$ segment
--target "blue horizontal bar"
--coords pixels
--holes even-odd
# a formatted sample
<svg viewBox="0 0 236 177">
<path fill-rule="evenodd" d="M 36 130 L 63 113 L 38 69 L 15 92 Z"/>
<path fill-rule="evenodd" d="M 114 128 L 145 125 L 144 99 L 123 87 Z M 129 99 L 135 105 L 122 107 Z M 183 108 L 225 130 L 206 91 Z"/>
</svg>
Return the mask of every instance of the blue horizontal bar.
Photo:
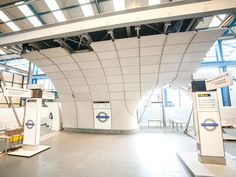
<svg viewBox="0 0 236 177">
<path fill-rule="evenodd" d="M 201 126 L 206 127 L 216 127 L 220 125 L 217 123 L 201 123 Z"/>
<path fill-rule="evenodd" d="M 109 116 L 96 116 L 96 118 L 104 118 L 109 119 Z"/>
</svg>

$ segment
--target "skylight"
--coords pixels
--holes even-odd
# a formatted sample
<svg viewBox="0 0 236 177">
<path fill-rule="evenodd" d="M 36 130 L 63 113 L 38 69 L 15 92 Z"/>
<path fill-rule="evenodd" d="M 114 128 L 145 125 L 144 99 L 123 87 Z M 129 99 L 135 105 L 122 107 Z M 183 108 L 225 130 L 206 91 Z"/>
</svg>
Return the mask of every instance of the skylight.
<svg viewBox="0 0 236 177">
<path fill-rule="evenodd" d="M 78 1 L 81 6 L 81 8 L 85 17 L 91 16 L 94 15 L 94 12 L 91 5 L 90 3 L 89 5 L 90 1 L 88 0 L 78 0 Z"/>
<path fill-rule="evenodd" d="M 11 30 L 15 32 L 15 31 L 19 31 L 20 30 L 18 26 L 16 26 L 16 24 L 14 22 L 10 21 L 11 22 L 7 22 L 6 24 L 10 29 L 11 27 Z"/>
<path fill-rule="evenodd" d="M 0 17 L 1 21 L 6 22 L 6 21 L 10 21 L 9 17 L 7 17 L 7 15 L 1 11 L 0 12 Z"/>
<path fill-rule="evenodd" d="M 153 5 L 160 4 L 160 0 L 149 0 L 149 5 Z"/>
<path fill-rule="evenodd" d="M 24 16 L 28 17 L 28 19 L 32 24 L 34 27 L 38 27 L 43 25 L 42 24 L 37 17 L 35 17 L 33 12 L 32 11 L 28 6 L 29 5 L 21 5 L 17 7 L 19 8 L 18 9 L 24 14 Z M 16 5 L 20 4 L 21 3 L 23 2 L 20 2 L 20 3 L 16 3 Z"/>
<path fill-rule="evenodd" d="M 0 50 L 0 55 L 5 55 L 7 53 L 1 49 Z"/>
<path fill-rule="evenodd" d="M 218 27 L 222 22 L 226 16 L 226 14 L 222 14 L 220 15 L 217 16 L 219 17 L 215 16 L 214 16 L 209 26 L 210 27 Z"/>
<path fill-rule="evenodd" d="M 0 20 L 7 23 L 5 24 L 13 31 L 19 31 L 20 30 L 18 26 L 16 26 L 14 22 L 10 21 L 9 17 L 4 13 L 5 12 L 0 11 Z"/>
<path fill-rule="evenodd" d="M 51 11 L 55 11 L 55 12 L 53 12 L 54 17 L 56 18 L 58 22 L 66 21 L 66 19 L 62 11 L 57 9 L 60 9 L 58 4 L 57 4 L 56 0 L 44 0 L 47 5 L 50 9 Z M 56 11 L 54 10 L 58 10 Z"/>
<path fill-rule="evenodd" d="M 114 10 L 117 11 L 125 10 L 125 0 L 113 0 Z"/>
<path fill-rule="evenodd" d="M 33 13 L 27 5 L 20 5 L 22 6 L 18 6 L 19 10 L 27 17 L 35 15 Z"/>
<path fill-rule="evenodd" d="M 28 19 L 32 24 L 35 28 L 36 27 L 42 26 L 42 24 L 38 19 L 37 17 L 33 16 L 32 17 L 28 17 Z"/>
<path fill-rule="evenodd" d="M 50 9 L 52 11 L 60 9 L 56 1 L 54 0 L 43 0 L 45 1 L 47 5 Z"/>
<path fill-rule="evenodd" d="M 54 12 L 53 13 L 53 14 L 59 23 L 60 22 L 66 21 L 66 19 L 62 11 L 56 11 Z"/>
</svg>

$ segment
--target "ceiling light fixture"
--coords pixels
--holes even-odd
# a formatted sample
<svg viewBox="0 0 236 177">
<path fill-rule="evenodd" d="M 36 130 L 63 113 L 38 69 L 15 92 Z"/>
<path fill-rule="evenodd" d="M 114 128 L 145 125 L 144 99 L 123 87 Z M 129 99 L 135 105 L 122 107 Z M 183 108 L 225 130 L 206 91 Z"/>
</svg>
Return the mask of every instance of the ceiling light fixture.
<svg viewBox="0 0 236 177">
<path fill-rule="evenodd" d="M 125 0 L 113 0 L 113 2 L 114 10 L 117 11 L 125 10 Z"/>
<path fill-rule="evenodd" d="M 32 11 L 28 6 L 28 5 L 18 5 L 21 4 L 23 3 L 21 2 L 15 4 L 20 6 L 18 6 L 18 8 L 24 15 L 25 16 L 29 18 L 27 18 L 35 28 L 36 27 L 42 26 L 42 24 L 37 17 L 35 17 L 33 12 Z"/>
<path fill-rule="evenodd" d="M 153 5 L 160 4 L 160 0 L 149 0 L 149 5 Z"/>
<path fill-rule="evenodd" d="M 78 1 L 81 6 L 80 6 L 85 17 L 92 16 L 94 15 L 94 12 L 91 5 L 90 3 L 89 5 L 90 1 L 88 0 L 78 0 Z"/>
<path fill-rule="evenodd" d="M 20 29 L 19 28 L 14 22 L 10 21 L 10 18 L 2 11 L 0 11 L 0 20 L 7 23 L 4 23 L 13 31 L 19 31 Z"/>
<path fill-rule="evenodd" d="M 60 10 L 58 9 L 60 9 L 58 4 L 57 4 L 56 0 L 44 0 L 47 5 L 51 11 L 55 11 L 53 12 L 52 12 L 54 16 L 57 20 L 58 22 L 62 22 L 67 20 L 66 19 L 62 11 Z"/>
</svg>

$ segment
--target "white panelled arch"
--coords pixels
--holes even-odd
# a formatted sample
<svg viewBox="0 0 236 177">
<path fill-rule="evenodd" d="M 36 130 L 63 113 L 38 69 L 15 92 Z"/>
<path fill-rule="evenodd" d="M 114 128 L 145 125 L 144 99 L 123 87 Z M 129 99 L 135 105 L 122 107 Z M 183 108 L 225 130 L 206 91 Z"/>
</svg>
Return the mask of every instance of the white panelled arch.
<svg viewBox="0 0 236 177">
<path fill-rule="evenodd" d="M 167 35 L 142 36 L 141 38 L 130 38 L 97 42 L 90 43 L 93 51 L 89 52 L 77 53 L 70 54 L 64 48 L 53 48 L 30 52 L 23 55 L 23 57 L 31 61 L 41 68 L 54 84 L 59 93 L 59 97 L 62 104 L 63 116 L 63 124 L 65 128 L 81 128 L 94 129 L 93 112 L 93 101 L 110 101 L 112 114 L 112 129 L 117 130 L 131 130 L 139 128 L 135 112 L 139 102 L 144 95 L 158 87 L 161 87 L 169 83 L 177 87 L 185 84 L 191 81 L 190 76 L 198 67 L 203 58 L 209 49 L 218 38 L 223 34 L 224 30 L 217 29 L 208 31 L 174 33 Z"/>
</svg>

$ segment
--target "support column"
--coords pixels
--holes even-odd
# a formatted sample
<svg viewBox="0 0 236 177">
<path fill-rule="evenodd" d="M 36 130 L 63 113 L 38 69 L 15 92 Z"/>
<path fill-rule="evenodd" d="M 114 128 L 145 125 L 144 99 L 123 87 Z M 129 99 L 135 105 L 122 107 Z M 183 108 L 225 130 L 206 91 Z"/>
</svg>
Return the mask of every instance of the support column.
<svg viewBox="0 0 236 177">
<path fill-rule="evenodd" d="M 231 106 L 231 101 L 229 88 L 228 86 L 226 87 L 221 88 L 222 102 L 224 107 L 225 106 Z M 220 40 L 218 40 L 218 52 L 216 49 L 216 53 L 217 61 L 224 61 L 223 51 L 222 46 L 222 41 Z M 227 70 L 227 66 L 223 66 L 222 69 L 223 72 L 226 72 Z"/>
<path fill-rule="evenodd" d="M 34 63 L 33 65 L 30 61 L 29 64 L 28 70 L 27 81 L 27 86 L 30 84 L 32 84 L 32 79 L 34 72 Z"/>
</svg>

